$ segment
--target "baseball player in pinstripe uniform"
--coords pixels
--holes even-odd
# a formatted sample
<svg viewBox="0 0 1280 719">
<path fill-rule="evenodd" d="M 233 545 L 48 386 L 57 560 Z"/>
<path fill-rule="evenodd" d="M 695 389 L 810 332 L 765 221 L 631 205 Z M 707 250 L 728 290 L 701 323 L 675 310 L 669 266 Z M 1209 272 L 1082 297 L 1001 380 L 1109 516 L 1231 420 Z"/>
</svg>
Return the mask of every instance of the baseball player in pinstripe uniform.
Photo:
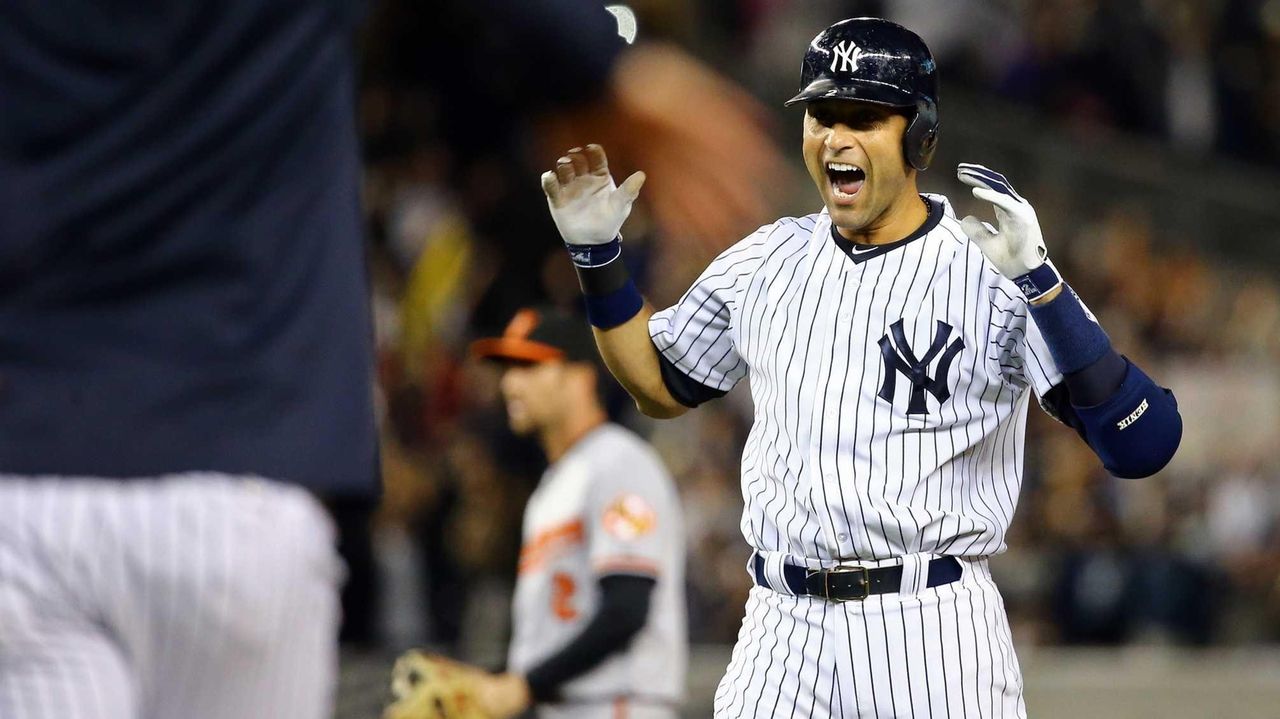
<svg viewBox="0 0 1280 719">
<path fill-rule="evenodd" d="M 511 716 L 535 702 L 539 716 L 554 718 L 673 718 L 683 695 L 687 648 L 684 588 L 684 538 L 680 508 L 674 483 L 654 451 L 629 430 L 608 421 L 597 395 L 598 361 L 591 333 L 583 320 L 553 309 L 527 309 L 517 313 L 501 337 L 476 341 L 472 354 L 504 363 L 501 385 L 513 431 L 537 436 L 551 463 L 526 507 L 514 609 L 508 673 L 479 679 L 479 702 L 495 717 Z"/>
<path fill-rule="evenodd" d="M 730 665 L 715 697 L 718 716 L 1025 716 L 1021 677 L 1000 595 L 988 572 L 988 557 L 1001 552 L 1020 489 L 1026 412 L 1030 397 L 1083 438 L 1114 476 L 1149 476 L 1169 462 L 1181 438 L 1181 422 L 1173 396 L 1112 348 L 1106 334 L 1050 262 L 1034 211 L 1002 175 L 977 165 L 960 165 L 957 176 L 995 209 L 998 226 L 956 217 L 946 197 L 918 193 L 917 174 L 929 166 L 938 133 L 937 69 L 919 36 L 886 20 L 860 18 L 839 22 L 815 37 L 803 59 L 801 92 L 789 102 L 805 104 L 802 156 L 826 208 L 763 227 L 720 255 L 675 305 L 656 313 L 646 306 L 626 272 L 618 232 L 645 178 L 638 172 L 615 188 L 601 147 L 574 148 L 542 179 L 552 213 L 578 270 L 600 353 L 643 412 L 655 417 L 674 417 L 749 378 L 756 415 L 740 468 L 745 506 L 741 528 L 753 551 L 748 567 L 755 583 Z"/>
</svg>

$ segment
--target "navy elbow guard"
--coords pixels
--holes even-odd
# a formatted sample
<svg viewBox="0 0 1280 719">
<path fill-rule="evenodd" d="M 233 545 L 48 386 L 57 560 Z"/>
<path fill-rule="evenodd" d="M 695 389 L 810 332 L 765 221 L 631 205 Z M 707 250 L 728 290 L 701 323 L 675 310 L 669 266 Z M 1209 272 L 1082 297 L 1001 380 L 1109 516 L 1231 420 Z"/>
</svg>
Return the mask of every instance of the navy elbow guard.
<svg viewBox="0 0 1280 719">
<path fill-rule="evenodd" d="M 1072 407 L 1083 424 L 1085 439 L 1112 475 L 1123 478 L 1142 478 L 1156 473 L 1171 460 L 1179 445 L 1182 433 L 1182 422 L 1173 392 L 1159 386 L 1130 361 L 1128 371 L 1121 385 L 1107 401 L 1092 407 Z"/>
</svg>

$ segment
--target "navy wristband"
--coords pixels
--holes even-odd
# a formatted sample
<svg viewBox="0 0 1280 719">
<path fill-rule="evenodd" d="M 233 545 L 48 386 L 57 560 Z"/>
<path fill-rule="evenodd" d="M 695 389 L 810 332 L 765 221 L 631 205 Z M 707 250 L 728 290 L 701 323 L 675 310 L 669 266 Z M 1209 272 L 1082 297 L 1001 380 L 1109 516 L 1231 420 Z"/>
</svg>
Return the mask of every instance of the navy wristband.
<svg viewBox="0 0 1280 719">
<path fill-rule="evenodd" d="M 1061 276 L 1051 262 L 1046 260 L 1043 264 L 1027 273 L 1011 280 L 1030 302 L 1041 297 L 1063 283 Z"/>
<path fill-rule="evenodd" d="M 629 277 L 622 286 L 607 294 L 595 295 L 590 294 L 584 295 L 586 314 L 590 324 L 601 329 L 610 329 L 626 322 L 638 314 L 643 307 L 644 301 L 633 281 Z"/>
<path fill-rule="evenodd" d="M 644 302 L 621 257 L 621 236 L 603 245 L 566 245 L 576 270 L 583 293 L 586 312 L 590 325 L 602 329 L 608 329 L 622 324 L 634 317 L 643 307 Z"/>
<path fill-rule="evenodd" d="M 1065 374 L 1080 371 L 1100 360 L 1111 348 L 1109 338 L 1099 325 L 1089 317 L 1074 290 L 1068 284 L 1059 295 L 1045 304 L 1028 306 L 1032 317 L 1059 370 Z"/>
<path fill-rule="evenodd" d="M 581 245 L 565 243 L 571 259 L 575 266 L 582 268 L 596 268 L 608 264 L 619 257 L 621 253 L 621 237 L 619 236 L 609 242 L 597 245 Z"/>
</svg>

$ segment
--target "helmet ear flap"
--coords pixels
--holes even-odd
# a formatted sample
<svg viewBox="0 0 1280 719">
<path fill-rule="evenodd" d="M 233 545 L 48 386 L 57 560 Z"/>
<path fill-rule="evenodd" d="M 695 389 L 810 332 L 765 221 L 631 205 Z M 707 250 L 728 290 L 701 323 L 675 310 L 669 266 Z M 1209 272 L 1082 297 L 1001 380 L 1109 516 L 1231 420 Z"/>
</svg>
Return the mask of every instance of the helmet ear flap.
<svg viewBox="0 0 1280 719">
<path fill-rule="evenodd" d="M 928 168 L 936 148 L 939 123 L 936 103 L 930 98 L 917 94 L 916 112 L 904 134 L 904 153 L 909 164 L 917 170 L 922 171 Z"/>
</svg>

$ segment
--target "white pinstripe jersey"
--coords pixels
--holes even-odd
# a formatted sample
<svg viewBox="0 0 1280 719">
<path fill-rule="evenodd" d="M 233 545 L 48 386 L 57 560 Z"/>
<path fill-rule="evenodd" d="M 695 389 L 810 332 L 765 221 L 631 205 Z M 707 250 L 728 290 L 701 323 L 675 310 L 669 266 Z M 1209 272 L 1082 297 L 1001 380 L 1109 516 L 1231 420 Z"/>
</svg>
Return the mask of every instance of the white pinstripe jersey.
<svg viewBox="0 0 1280 719">
<path fill-rule="evenodd" d="M 965 237 L 945 197 L 927 194 L 931 212 L 922 237 L 849 255 L 834 243 L 827 212 L 780 220 L 753 233 L 720 255 L 677 304 L 652 315 L 649 330 L 658 349 L 686 376 L 716 390 L 727 390 L 749 376 L 755 419 L 743 453 L 741 476 L 745 506 L 741 526 L 748 543 L 764 553 L 782 553 L 810 566 L 837 559 L 878 560 L 910 554 L 988 555 L 1000 552 L 1020 491 L 1028 387 L 1041 396 L 1062 379 L 1028 312 L 1025 299 Z"/>
</svg>

